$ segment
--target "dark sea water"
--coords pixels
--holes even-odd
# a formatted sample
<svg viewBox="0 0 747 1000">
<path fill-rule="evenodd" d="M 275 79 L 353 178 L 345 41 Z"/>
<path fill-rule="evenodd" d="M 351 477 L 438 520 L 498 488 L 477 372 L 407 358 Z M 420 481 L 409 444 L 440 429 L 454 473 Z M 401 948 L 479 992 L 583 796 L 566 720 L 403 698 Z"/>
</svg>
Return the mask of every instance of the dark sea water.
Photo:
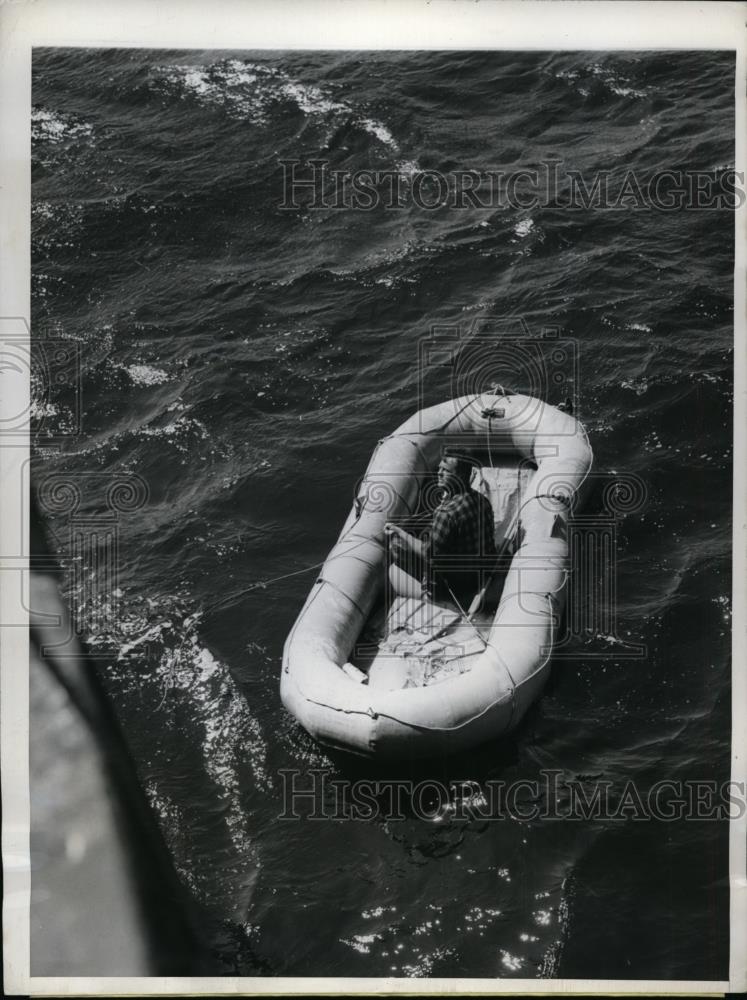
<svg viewBox="0 0 747 1000">
<path fill-rule="evenodd" d="M 703 171 L 717 184 L 733 165 L 733 56 L 728 53 L 287 53 L 41 50 L 35 54 L 33 91 L 32 308 L 34 337 L 62 339 L 80 349 L 82 426 L 75 434 L 74 391 L 62 384 L 37 403 L 36 482 L 55 472 L 80 484 L 83 499 L 75 517 L 101 517 L 108 485 L 135 473 L 147 484 L 148 498 L 136 513 L 119 512 L 116 590 L 106 593 L 95 542 L 76 559 L 68 510 L 50 517 L 57 547 L 77 570 L 68 589 L 89 643 L 102 657 L 106 680 L 178 871 L 207 913 L 205 935 L 227 973 L 274 975 L 677 978 L 724 979 L 728 974 L 728 832 L 725 822 L 479 819 L 430 822 L 409 811 L 403 820 L 283 822 L 283 769 L 327 769 L 340 780 L 374 776 L 374 765 L 324 753 L 283 710 L 278 693 L 281 646 L 346 515 L 375 442 L 419 406 L 452 395 L 448 370 L 421 371 L 417 346 L 435 325 L 463 331 L 489 318 L 525 323 L 531 337 L 552 326 L 578 348 L 578 414 L 588 429 L 598 473 L 632 473 L 646 485 L 646 505 L 620 522 L 617 541 L 616 634 L 606 636 L 610 656 L 559 659 L 545 693 L 515 734 L 461 758 L 394 768 L 398 778 L 535 780 L 548 768 L 568 778 L 613 783 L 728 779 L 730 748 L 730 679 L 733 216 L 728 207 L 663 212 L 651 207 L 522 207 L 510 199 L 486 208 L 419 208 L 409 187 L 420 170 L 520 170 L 553 160 L 589 179 L 607 170 L 618 190 L 627 172 Z M 283 210 L 283 160 L 318 157 L 340 170 L 398 170 L 404 178 L 403 208 Z M 645 645 L 644 658 L 614 658 L 625 642 Z"/>
</svg>

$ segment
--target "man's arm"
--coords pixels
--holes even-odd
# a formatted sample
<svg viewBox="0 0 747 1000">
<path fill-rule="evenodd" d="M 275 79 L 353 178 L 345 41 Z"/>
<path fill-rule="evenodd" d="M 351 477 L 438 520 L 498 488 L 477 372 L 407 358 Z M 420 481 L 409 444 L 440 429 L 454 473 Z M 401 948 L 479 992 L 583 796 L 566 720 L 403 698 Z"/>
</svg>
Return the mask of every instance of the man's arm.
<svg viewBox="0 0 747 1000">
<path fill-rule="evenodd" d="M 391 522 L 386 522 L 384 529 L 385 535 L 394 536 L 400 542 L 405 552 L 412 554 L 420 558 L 424 556 L 425 546 L 424 541 L 411 534 L 399 526 Z"/>
<path fill-rule="evenodd" d="M 386 522 L 384 529 L 385 535 L 394 536 L 392 544 L 393 554 L 397 557 L 408 554 L 412 554 L 427 563 L 446 547 L 454 528 L 453 517 L 449 508 L 440 508 L 434 512 L 430 527 L 425 531 L 422 538 L 418 538 L 392 522 Z"/>
</svg>

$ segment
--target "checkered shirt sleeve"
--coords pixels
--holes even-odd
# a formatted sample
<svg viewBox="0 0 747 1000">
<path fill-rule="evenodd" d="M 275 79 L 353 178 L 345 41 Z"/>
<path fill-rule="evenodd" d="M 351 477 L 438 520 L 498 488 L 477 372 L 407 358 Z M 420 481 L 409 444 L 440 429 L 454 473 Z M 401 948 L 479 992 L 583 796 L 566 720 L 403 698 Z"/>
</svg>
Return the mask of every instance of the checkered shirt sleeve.
<svg viewBox="0 0 747 1000">
<path fill-rule="evenodd" d="M 452 498 L 445 500 L 435 510 L 430 528 L 426 532 L 428 556 L 432 557 L 441 554 L 491 554 L 495 553 L 492 511 L 489 501 L 474 489 Z"/>
</svg>

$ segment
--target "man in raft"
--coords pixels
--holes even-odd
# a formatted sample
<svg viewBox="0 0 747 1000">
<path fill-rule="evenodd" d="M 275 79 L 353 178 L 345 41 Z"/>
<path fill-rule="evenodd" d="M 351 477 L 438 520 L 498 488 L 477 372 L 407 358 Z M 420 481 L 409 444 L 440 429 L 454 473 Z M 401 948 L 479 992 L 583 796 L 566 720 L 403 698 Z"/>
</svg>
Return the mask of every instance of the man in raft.
<svg viewBox="0 0 747 1000">
<path fill-rule="evenodd" d="M 468 458 L 452 454 L 444 450 L 437 472 L 438 485 L 444 493 L 433 513 L 431 522 L 419 538 L 393 522 L 387 522 L 384 529 L 390 543 L 389 579 L 394 591 L 401 596 L 450 601 L 465 606 L 480 587 L 480 578 L 474 567 L 475 557 L 495 557 L 494 524 L 492 507 L 487 498 L 470 487 L 472 463 Z"/>
</svg>

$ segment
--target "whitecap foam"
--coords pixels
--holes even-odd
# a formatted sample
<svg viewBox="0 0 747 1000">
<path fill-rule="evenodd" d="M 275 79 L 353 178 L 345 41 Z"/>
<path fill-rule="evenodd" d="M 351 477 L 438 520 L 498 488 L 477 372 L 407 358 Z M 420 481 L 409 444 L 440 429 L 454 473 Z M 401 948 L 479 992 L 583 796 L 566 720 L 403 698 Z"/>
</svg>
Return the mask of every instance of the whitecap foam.
<svg viewBox="0 0 747 1000">
<path fill-rule="evenodd" d="M 221 107 L 230 114 L 258 124 L 264 123 L 266 119 L 265 109 L 269 96 L 262 84 L 262 78 L 272 78 L 272 71 L 263 72 L 260 67 L 234 60 L 228 60 L 205 67 L 181 64 L 172 64 L 158 67 L 157 72 L 161 75 L 155 85 L 205 105 Z"/>
<path fill-rule="evenodd" d="M 31 115 L 31 133 L 32 141 L 45 140 L 52 142 L 61 142 L 65 139 L 91 135 L 93 131 L 92 126 L 86 122 L 78 121 L 63 113 L 42 108 L 33 108 Z"/>
<path fill-rule="evenodd" d="M 617 96 L 629 98 L 641 98 L 646 97 L 648 93 L 646 89 L 634 86 L 624 74 L 605 66 L 598 62 L 594 62 L 585 65 L 580 69 L 567 69 L 558 71 L 554 74 L 555 78 L 564 82 L 575 89 L 579 94 L 585 97 L 590 96 L 590 91 L 588 87 L 583 85 L 590 77 L 595 79 L 602 87 Z"/>
<path fill-rule="evenodd" d="M 320 114 L 325 115 L 339 110 L 348 114 L 352 111 L 349 106 L 343 103 L 335 101 L 327 97 L 317 87 L 302 84 L 298 82 L 290 81 L 283 84 L 280 89 L 283 94 L 294 102 L 300 110 L 309 115 Z"/>
<path fill-rule="evenodd" d="M 196 418 L 183 415 L 164 425 L 154 426 L 143 426 L 134 433 L 147 437 L 171 439 L 180 437 L 189 432 L 196 433 L 201 439 L 207 439 L 209 434 L 204 423 Z"/>
<path fill-rule="evenodd" d="M 56 404 L 49 402 L 45 402 L 32 398 L 30 404 L 30 415 L 32 420 L 40 420 L 59 415 L 59 408 Z"/>
<path fill-rule="evenodd" d="M 391 132 L 385 125 L 372 119 L 366 118 L 360 120 L 361 127 L 376 137 L 379 141 L 395 150 L 399 148 L 398 144 Z"/>
<path fill-rule="evenodd" d="M 646 92 L 637 88 L 626 86 L 610 81 L 609 84 L 610 90 L 618 96 L 642 98 L 646 96 Z"/>
<path fill-rule="evenodd" d="M 386 912 L 395 913 L 397 909 L 396 906 L 377 906 L 377 907 L 367 910 L 362 911 L 361 916 L 365 919 L 373 919 L 381 917 Z"/>
<path fill-rule="evenodd" d="M 620 382 L 620 388 L 634 391 L 638 397 L 648 392 L 649 384 L 646 378 L 636 379 L 624 380 Z"/>
<path fill-rule="evenodd" d="M 197 69 L 188 69 L 184 71 L 183 82 L 186 89 L 198 95 L 209 95 L 211 92 L 211 85 L 205 72 Z"/>
<path fill-rule="evenodd" d="M 164 370 L 145 364 L 135 364 L 127 367 L 125 370 L 135 385 L 146 386 L 158 385 L 170 380 L 169 374 Z"/>
<path fill-rule="evenodd" d="M 416 160 L 405 160 L 398 162 L 397 167 L 398 173 L 403 177 L 409 181 L 417 174 L 421 172 L 421 169 Z"/>
<path fill-rule="evenodd" d="M 332 121 L 335 126 L 348 121 L 367 132 L 390 150 L 399 151 L 399 144 L 385 123 L 359 112 L 347 102 L 338 100 L 320 86 L 297 80 L 278 68 L 233 59 L 204 66 L 172 64 L 159 67 L 160 80 L 155 83 L 205 104 L 222 107 L 228 112 L 258 123 L 266 123 L 270 104 L 289 100 L 307 117 Z M 409 174 L 418 169 L 414 161 L 405 161 L 401 166 L 402 172 Z"/>
<path fill-rule="evenodd" d="M 623 74 L 597 63 L 593 63 L 586 68 L 591 74 L 599 79 L 604 87 L 618 96 L 641 98 L 646 96 L 647 91 L 633 86 L 628 78 Z"/>
</svg>

